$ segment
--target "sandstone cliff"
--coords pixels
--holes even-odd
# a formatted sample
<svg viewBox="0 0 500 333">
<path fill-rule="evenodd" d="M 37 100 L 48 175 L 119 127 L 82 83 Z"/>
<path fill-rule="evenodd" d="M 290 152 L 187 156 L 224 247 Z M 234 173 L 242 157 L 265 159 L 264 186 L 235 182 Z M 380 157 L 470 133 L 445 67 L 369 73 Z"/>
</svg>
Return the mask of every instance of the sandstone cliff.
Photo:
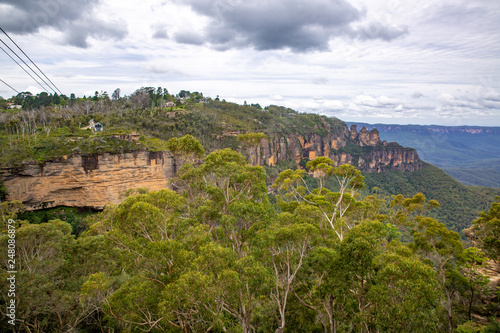
<svg viewBox="0 0 500 333">
<path fill-rule="evenodd" d="M 19 200 L 25 204 L 28 210 L 60 206 L 87 207 L 101 209 L 108 203 L 117 203 L 121 201 L 120 195 L 129 189 L 142 188 L 156 190 L 168 187 L 168 182 L 174 173 L 174 164 L 171 155 L 167 151 L 149 152 L 144 149 L 131 152 L 111 154 L 105 153 L 84 156 L 77 154 L 70 157 L 60 157 L 40 165 L 36 162 L 25 162 L 22 168 L 5 168 L 0 171 L 2 180 L 8 189 L 8 200 Z M 320 156 L 329 156 L 336 165 L 351 164 L 366 172 L 380 172 L 391 170 L 413 171 L 422 167 L 417 153 L 414 149 L 402 147 L 396 143 L 381 142 L 378 131 L 374 129 L 370 131 L 363 127 L 358 133 L 356 125 L 348 129 L 345 125 L 334 130 L 327 122 L 316 126 L 317 132 L 308 134 L 286 133 L 269 135 L 258 145 L 247 149 L 251 163 L 259 165 L 274 165 L 281 161 L 294 160 L 300 168 L 304 166 L 306 162 Z M 124 138 L 125 141 L 137 142 L 135 138 Z"/>
<path fill-rule="evenodd" d="M 25 163 L 24 167 L 20 169 L 2 169 L 2 177 L 5 185 L 8 189 L 8 200 L 19 200 L 25 204 L 28 210 L 60 206 L 89 207 L 102 210 L 107 203 L 117 203 L 121 202 L 120 195 L 129 189 L 140 188 L 148 188 L 153 191 L 168 187 L 168 181 L 173 175 L 173 162 L 169 153 L 164 151 L 157 152 L 137 151 L 131 153 L 112 154 L 106 153 L 98 155 L 85 156 L 77 155 L 69 158 L 63 157 L 54 161 L 48 162 L 41 166 L 34 162 Z"/>
<path fill-rule="evenodd" d="M 343 164 L 351 164 L 366 172 L 381 172 L 389 170 L 414 171 L 421 168 L 421 162 L 416 150 L 411 148 L 405 148 L 396 143 L 389 143 L 380 140 L 378 129 L 368 130 L 364 127 L 358 132 L 355 124 L 349 130 L 346 126 L 334 132 L 327 128 L 326 136 L 315 133 L 304 135 L 290 134 L 282 135 L 278 134 L 272 135 L 262 141 L 259 147 L 248 148 L 247 153 L 250 157 L 251 162 L 258 165 L 276 165 L 279 161 L 293 160 L 299 165 L 320 156 L 326 156 L 332 159 L 337 166 Z"/>
</svg>

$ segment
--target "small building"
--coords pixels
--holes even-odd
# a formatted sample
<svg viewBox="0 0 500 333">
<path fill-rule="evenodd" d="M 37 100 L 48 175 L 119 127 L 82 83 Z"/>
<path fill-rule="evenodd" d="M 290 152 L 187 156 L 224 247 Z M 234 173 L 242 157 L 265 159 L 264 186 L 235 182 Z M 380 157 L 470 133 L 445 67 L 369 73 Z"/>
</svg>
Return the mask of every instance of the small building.
<svg viewBox="0 0 500 333">
<path fill-rule="evenodd" d="M 91 119 L 88 126 L 81 128 L 84 129 L 90 129 L 95 132 L 102 132 L 103 130 L 103 125 L 99 122 L 95 123 L 93 119 Z"/>
<path fill-rule="evenodd" d="M 94 124 L 93 131 L 98 132 L 102 132 L 103 130 L 103 125 L 99 122 L 98 122 Z"/>
<path fill-rule="evenodd" d="M 21 109 L 22 107 L 22 105 L 17 105 L 11 102 L 7 102 L 7 105 L 9 109 Z"/>
</svg>

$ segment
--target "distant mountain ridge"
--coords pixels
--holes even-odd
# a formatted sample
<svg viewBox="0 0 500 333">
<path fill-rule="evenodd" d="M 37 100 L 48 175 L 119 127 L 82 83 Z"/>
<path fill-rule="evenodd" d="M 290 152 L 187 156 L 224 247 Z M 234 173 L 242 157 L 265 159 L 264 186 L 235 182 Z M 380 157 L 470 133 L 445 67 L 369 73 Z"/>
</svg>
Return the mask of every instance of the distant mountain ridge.
<svg viewBox="0 0 500 333">
<path fill-rule="evenodd" d="M 438 167 L 464 184 L 495 187 L 500 187 L 500 127 L 462 126 L 410 125 L 353 123 L 346 122 L 349 126 L 353 124 L 371 131 L 374 127 L 379 131 L 381 140 L 396 141 L 402 145 L 416 148 L 421 159 Z"/>
<path fill-rule="evenodd" d="M 386 124 L 379 124 L 381 123 L 374 124 L 351 122 L 345 122 L 349 126 L 354 124 L 360 127 L 364 126 L 368 130 L 375 128 L 381 132 L 410 132 L 426 134 L 427 133 L 431 134 L 435 133 L 450 134 L 487 134 L 500 135 L 500 127 L 492 127 L 470 126 L 452 126 L 430 125 L 408 125 Z"/>
</svg>

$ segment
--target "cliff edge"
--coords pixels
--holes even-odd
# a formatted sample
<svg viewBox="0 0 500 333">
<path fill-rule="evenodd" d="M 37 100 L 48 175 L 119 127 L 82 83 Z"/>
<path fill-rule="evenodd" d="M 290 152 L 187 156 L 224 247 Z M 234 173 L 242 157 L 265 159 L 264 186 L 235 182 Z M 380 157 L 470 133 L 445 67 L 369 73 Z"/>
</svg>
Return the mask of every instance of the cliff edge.
<svg viewBox="0 0 500 333">
<path fill-rule="evenodd" d="M 118 204 L 121 200 L 120 195 L 129 189 L 142 188 L 157 190 L 168 187 L 168 181 L 173 175 L 173 160 L 169 153 L 165 151 L 154 152 L 142 151 L 134 151 L 134 152 L 115 154 L 106 153 L 87 156 L 77 155 L 70 157 L 62 157 L 56 160 L 47 162 L 42 166 L 34 161 L 26 163 L 22 168 L 5 168 L 1 170 L 4 185 L 8 188 L 8 200 L 20 200 L 30 210 L 60 206 L 85 207 L 96 209 L 103 209 L 107 203 Z"/>
<path fill-rule="evenodd" d="M 109 203 L 115 204 L 121 201 L 120 195 L 129 189 L 144 188 L 155 190 L 167 188 L 169 180 L 174 176 L 174 160 L 168 151 L 149 151 L 146 147 L 138 145 L 138 138 L 120 137 L 113 140 L 120 140 L 120 149 L 127 144 L 132 144 L 135 151 L 107 152 L 65 155 L 41 163 L 34 160 L 24 161 L 21 166 L 0 168 L 0 176 L 8 190 L 7 200 L 19 200 L 30 210 L 61 206 L 80 207 L 89 207 L 95 209 L 102 209 Z M 364 127 L 358 132 L 356 125 L 348 129 L 346 125 L 334 128 L 326 121 L 314 124 L 315 133 L 302 134 L 295 131 L 268 134 L 266 138 L 252 147 L 247 147 L 246 151 L 251 164 L 273 166 L 281 161 L 290 160 L 295 161 L 298 167 L 303 167 L 308 161 L 320 156 L 326 156 L 332 159 L 336 165 L 351 164 L 366 172 L 383 172 L 389 170 L 413 171 L 421 168 L 421 162 L 415 149 L 402 147 L 396 143 L 381 142 L 377 129 L 369 131 Z M 235 133 L 225 134 L 234 137 Z M 108 138 L 106 142 L 113 142 Z"/>
<path fill-rule="evenodd" d="M 364 126 L 359 132 L 354 124 L 349 130 L 346 126 L 334 132 L 324 124 L 327 135 L 322 135 L 315 133 L 304 135 L 287 134 L 283 135 L 277 134 L 272 135 L 262 140 L 260 145 L 256 147 L 250 147 L 246 149 L 247 154 L 253 164 L 271 166 L 285 160 L 294 160 L 300 167 L 308 161 L 321 156 L 326 156 L 333 160 L 336 166 L 343 164 L 351 164 L 366 172 L 382 172 L 390 170 L 414 171 L 419 169 L 423 166 L 416 150 L 411 148 L 406 148 L 394 142 L 389 143 L 380 140 L 378 129 L 367 130 Z"/>
</svg>

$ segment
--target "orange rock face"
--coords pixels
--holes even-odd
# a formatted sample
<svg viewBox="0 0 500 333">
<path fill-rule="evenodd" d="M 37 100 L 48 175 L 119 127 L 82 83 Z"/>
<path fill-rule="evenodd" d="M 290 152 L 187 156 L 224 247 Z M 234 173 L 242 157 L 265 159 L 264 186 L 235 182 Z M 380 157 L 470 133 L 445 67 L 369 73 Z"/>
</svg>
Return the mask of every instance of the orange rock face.
<svg viewBox="0 0 500 333">
<path fill-rule="evenodd" d="M 8 170 L 3 171 L 4 184 L 8 189 L 8 200 L 18 200 L 24 203 L 29 211 L 45 207 L 65 206 L 74 207 L 90 207 L 96 209 L 103 209 L 107 203 L 117 204 L 122 200 L 121 196 L 127 189 L 144 188 L 155 190 L 167 188 L 169 179 L 173 176 L 173 161 L 168 152 L 155 152 L 139 151 L 130 153 L 93 155 L 88 157 L 76 156 L 58 161 L 48 162 L 42 167 L 37 164 L 29 164 L 19 173 L 14 174 Z"/>
<path fill-rule="evenodd" d="M 362 171 L 373 172 L 382 172 L 388 170 L 414 171 L 422 166 L 416 150 L 409 148 L 404 148 L 395 143 L 381 142 L 378 130 L 373 128 L 370 132 L 363 126 L 358 134 L 356 126 L 352 125 L 350 130 L 346 127 L 334 133 L 326 131 L 325 135 L 314 134 L 304 135 L 289 134 L 285 136 L 268 137 L 262 140 L 261 147 L 255 150 L 247 150 L 251 163 L 259 165 L 275 165 L 282 160 L 294 160 L 298 165 L 301 161 L 314 159 L 320 156 L 325 156 L 331 158 L 337 166 L 343 164 L 352 164 Z M 363 148 L 363 152 L 361 156 L 352 155 L 344 149 L 348 143 Z"/>
</svg>

